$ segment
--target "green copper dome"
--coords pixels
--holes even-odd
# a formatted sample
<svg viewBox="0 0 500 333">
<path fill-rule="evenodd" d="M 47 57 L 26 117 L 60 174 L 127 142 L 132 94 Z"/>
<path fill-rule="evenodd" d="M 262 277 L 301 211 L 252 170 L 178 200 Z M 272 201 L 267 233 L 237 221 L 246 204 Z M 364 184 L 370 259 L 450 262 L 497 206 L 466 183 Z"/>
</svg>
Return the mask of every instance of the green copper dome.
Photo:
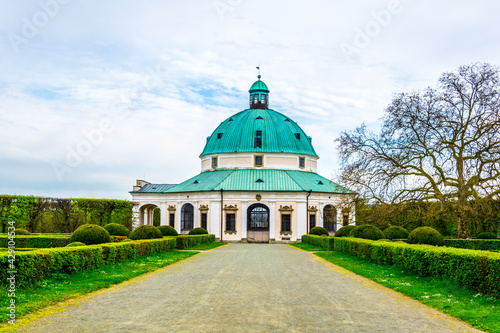
<svg viewBox="0 0 500 333">
<path fill-rule="evenodd" d="M 211 154 L 242 152 L 281 153 L 290 153 L 317 156 L 310 139 L 297 123 L 280 113 L 269 109 L 248 109 L 238 113 L 223 121 L 209 137 L 203 151 L 200 156 Z"/>
<path fill-rule="evenodd" d="M 249 93 L 260 91 L 266 92 L 268 93 L 270 92 L 267 86 L 264 82 L 260 80 L 260 74 L 258 77 L 258 80 L 253 83 L 249 91 Z"/>
</svg>

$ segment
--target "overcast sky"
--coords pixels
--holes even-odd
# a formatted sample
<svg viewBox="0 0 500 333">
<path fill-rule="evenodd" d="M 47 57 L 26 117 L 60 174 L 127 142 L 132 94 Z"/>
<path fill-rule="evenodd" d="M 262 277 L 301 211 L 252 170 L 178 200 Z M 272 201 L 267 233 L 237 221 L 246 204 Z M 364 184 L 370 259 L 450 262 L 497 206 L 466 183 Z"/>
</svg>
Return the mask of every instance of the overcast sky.
<svg viewBox="0 0 500 333">
<path fill-rule="evenodd" d="M 441 73 L 455 70 L 458 66 L 478 62 L 500 65 L 499 21 L 500 3 L 496 1 L 270 1 L 252 0 L 120 1 L 62 0 L 20 1 L 0 0 L 0 194 L 130 199 L 129 193 L 137 178 L 156 183 L 179 183 L 200 172 L 199 156 L 207 138 L 223 119 L 248 107 L 248 89 L 257 77 L 255 66 L 260 63 L 262 78 L 270 89 L 270 108 L 290 116 L 312 137 L 319 159 L 319 174 L 331 178 L 338 166 L 334 141 L 343 130 L 352 130 L 363 122 L 376 131 L 384 112 L 394 93 L 434 86 Z"/>
</svg>

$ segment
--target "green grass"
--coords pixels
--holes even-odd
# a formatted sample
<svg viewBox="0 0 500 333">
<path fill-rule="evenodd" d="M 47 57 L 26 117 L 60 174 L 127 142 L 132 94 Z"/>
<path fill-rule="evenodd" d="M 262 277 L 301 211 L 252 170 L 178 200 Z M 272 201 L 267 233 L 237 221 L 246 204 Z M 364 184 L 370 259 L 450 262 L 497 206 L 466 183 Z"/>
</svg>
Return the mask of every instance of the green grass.
<svg viewBox="0 0 500 333">
<path fill-rule="evenodd" d="M 317 252 L 316 255 L 326 260 L 387 287 L 393 289 L 449 315 L 460 319 L 479 329 L 490 332 L 500 332 L 500 300 L 463 288 L 453 281 L 432 277 L 419 277 L 410 272 L 403 271 L 395 266 L 381 265 L 338 252 Z"/>
<path fill-rule="evenodd" d="M 214 242 L 210 243 L 202 244 L 186 248 L 186 250 L 209 250 L 225 245 L 227 245 L 227 243 L 223 242 Z"/>
<path fill-rule="evenodd" d="M 291 246 L 292 246 L 300 249 L 306 251 L 325 251 L 325 249 L 321 247 L 319 247 L 306 243 L 299 242 L 297 243 L 292 243 L 288 245 Z"/>
<path fill-rule="evenodd" d="M 100 267 L 99 269 L 75 273 L 70 275 L 66 274 L 61 274 L 29 288 L 20 289 L 16 290 L 16 320 L 25 315 L 58 303 L 67 300 L 101 289 L 110 287 L 114 285 L 146 273 L 151 272 L 199 253 L 194 251 L 169 251 L 153 255 L 126 260 L 113 264 Z M 7 307 L 11 298 L 1 296 L 0 305 L 0 314 L 4 324 L 7 320 Z M 7 295 L 7 287 L 3 286 L 0 289 L 0 295 Z M 12 329 L 12 325 L 7 325 L 2 328 L 0 325 L 0 331 Z"/>
</svg>

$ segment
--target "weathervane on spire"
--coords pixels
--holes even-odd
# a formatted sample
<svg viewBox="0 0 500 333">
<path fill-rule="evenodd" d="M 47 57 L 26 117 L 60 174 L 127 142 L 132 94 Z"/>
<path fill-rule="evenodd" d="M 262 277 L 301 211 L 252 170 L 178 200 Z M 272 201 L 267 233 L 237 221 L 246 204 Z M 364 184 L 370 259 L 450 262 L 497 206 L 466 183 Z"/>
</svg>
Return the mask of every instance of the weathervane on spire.
<svg viewBox="0 0 500 333">
<path fill-rule="evenodd" d="M 258 79 L 260 80 L 261 77 L 260 72 L 260 63 L 259 66 L 256 67 L 256 68 L 258 71 Z"/>
</svg>

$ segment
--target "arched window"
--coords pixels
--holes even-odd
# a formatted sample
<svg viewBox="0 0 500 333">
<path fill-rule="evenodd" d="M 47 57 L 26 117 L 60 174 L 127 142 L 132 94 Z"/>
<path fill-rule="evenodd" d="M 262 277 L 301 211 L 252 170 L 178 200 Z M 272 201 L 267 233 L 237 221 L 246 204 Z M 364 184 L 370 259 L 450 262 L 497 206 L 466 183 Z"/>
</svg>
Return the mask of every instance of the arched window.
<svg viewBox="0 0 500 333">
<path fill-rule="evenodd" d="M 323 214 L 323 220 L 324 228 L 328 230 L 329 231 L 336 231 L 337 213 L 336 208 L 332 205 L 327 205 L 324 207 Z"/>
<path fill-rule="evenodd" d="M 261 204 L 253 204 L 248 209 L 248 230 L 260 231 L 269 230 L 269 209 L 265 205 Z"/>
<path fill-rule="evenodd" d="M 182 207 L 181 212 L 181 230 L 184 231 L 188 231 L 193 229 L 194 225 L 194 208 L 192 204 L 187 203 Z"/>
</svg>

